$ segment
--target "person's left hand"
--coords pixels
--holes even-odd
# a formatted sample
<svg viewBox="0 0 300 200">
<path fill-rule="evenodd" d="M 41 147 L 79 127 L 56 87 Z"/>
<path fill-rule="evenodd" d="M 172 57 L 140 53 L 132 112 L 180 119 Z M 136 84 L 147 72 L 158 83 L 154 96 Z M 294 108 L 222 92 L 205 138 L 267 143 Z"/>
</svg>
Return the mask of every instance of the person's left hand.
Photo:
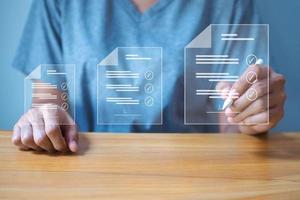
<svg viewBox="0 0 300 200">
<path fill-rule="evenodd" d="M 239 95 L 239 98 L 235 99 L 231 107 L 230 107 L 225 110 L 225 114 L 229 123 L 239 123 L 239 129 L 242 133 L 255 134 L 266 132 L 275 126 L 281 119 L 284 115 L 284 104 L 286 99 L 286 95 L 284 90 L 285 80 L 284 76 L 275 72 L 270 68 L 259 65 L 253 65 L 248 67 L 241 77 L 232 86 L 225 82 L 218 83 L 216 89 L 220 90 L 229 89 Z M 268 88 L 268 83 L 269 85 L 269 91 Z"/>
</svg>

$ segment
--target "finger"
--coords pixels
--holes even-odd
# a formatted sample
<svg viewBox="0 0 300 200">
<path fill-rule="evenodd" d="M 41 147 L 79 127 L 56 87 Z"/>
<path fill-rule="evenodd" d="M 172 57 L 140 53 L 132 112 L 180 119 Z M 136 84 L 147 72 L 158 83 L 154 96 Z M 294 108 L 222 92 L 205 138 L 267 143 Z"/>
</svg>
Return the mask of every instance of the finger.
<svg viewBox="0 0 300 200">
<path fill-rule="evenodd" d="M 216 90 L 220 90 L 229 89 L 232 87 L 232 84 L 228 83 L 230 82 L 221 81 L 217 83 L 219 84 L 216 85 Z"/>
<path fill-rule="evenodd" d="M 44 123 L 43 116 L 39 109 L 33 109 L 28 112 L 28 118 L 32 126 L 33 132 L 33 138 L 35 142 L 41 150 L 45 150 L 50 152 L 54 151 L 54 150 L 48 138 L 46 137 Z"/>
<path fill-rule="evenodd" d="M 244 125 L 254 125 L 263 123 L 267 123 L 269 120 L 269 113 L 266 111 L 259 113 L 255 115 L 253 115 L 245 119 L 243 122 Z"/>
<path fill-rule="evenodd" d="M 284 91 L 285 81 L 286 83 L 284 76 L 280 74 L 278 74 L 274 72 L 272 72 L 270 76 L 270 93 L 273 92 L 280 91 L 280 90 Z"/>
<path fill-rule="evenodd" d="M 25 146 L 25 145 L 22 144 L 21 137 L 21 129 L 19 125 L 17 123 L 14 127 L 12 139 L 12 143 L 20 148 L 20 149 L 25 150 L 29 150 L 30 148 Z"/>
<path fill-rule="evenodd" d="M 216 91 L 221 93 L 221 95 L 223 99 L 227 98 L 229 92 L 232 85 L 233 84 L 231 84 L 228 82 L 220 81 L 222 82 L 218 82 L 218 84 L 216 86 Z"/>
<path fill-rule="evenodd" d="M 272 125 L 276 124 L 283 116 L 283 112 L 284 114 L 283 108 L 276 106 L 278 107 L 273 108 L 268 110 L 249 117 L 244 120 L 243 119 L 243 124 L 246 125 L 253 125 L 253 126 L 261 124 L 265 124 L 270 123 L 268 124 Z"/>
<path fill-rule="evenodd" d="M 68 147 L 71 152 L 77 152 L 78 150 L 78 133 L 76 125 L 66 125 L 62 126 L 62 127 L 67 143 Z"/>
<path fill-rule="evenodd" d="M 249 96 L 250 93 L 254 94 L 254 99 L 255 98 L 258 98 L 263 95 L 269 93 L 267 92 L 274 93 L 280 93 L 276 99 L 285 99 L 286 97 L 285 93 L 284 92 L 284 86 L 285 80 L 283 76 L 272 71 L 270 77 L 271 75 L 269 82 L 270 91 L 268 91 L 268 81 L 267 79 L 259 80 L 261 81 L 255 83 L 248 89 L 246 93 L 245 93 L 239 98 L 235 101 L 231 108 L 233 110 L 227 110 L 227 116 L 232 117 L 233 117 L 237 114 L 229 114 L 230 111 L 235 112 L 240 112 L 247 108 L 252 102 L 251 98 L 253 98 L 253 97 Z"/>
<path fill-rule="evenodd" d="M 34 128 L 33 129 L 33 137 L 35 142 L 40 148 L 45 150 L 51 153 L 54 152 L 54 148 L 51 142 L 46 134 L 45 129 L 44 123 L 43 116 L 40 110 L 35 109 L 30 112 L 29 113 L 29 118 L 31 121 Z"/>
<path fill-rule="evenodd" d="M 237 99 L 234 102 L 230 108 L 233 112 L 242 112 L 251 104 L 261 97 L 268 93 L 268 81 L 266 78 L 255 83 L 244 93 Z M 232 118 L 232 115 L 228 115 L 231 116 Z M 267 104 L 266 105 L 267 107 Z"/>
<path fill-rule="evenodd" d="M 61 131 L 60 126 L 59 115 L 57 110 L 53 110 L 45 109 L 44 111 L 43 109 L 43 114 L 45 126 L 45 130 L 46 134 L 50 140 L 53 146 L 57 151 L 61 151 L 63 152 L 67 150 L 67 146 L 64 138 Z"/>
<path fill-rule="evenodd" d="M 261 125 L 253 126 L 241 125 L 240 124 L 239 129 L 241 132 L 242 133 L 251 135 L 255 135 L 263 133 L 266 133 L 269 129 L 269 125 Z"/>
<path fill-rule="evenodd" d="M 246 70 L 234 84 L 233 83 L 232 89 L 241 95 L 245 93 L 249 87 L 251 87 L 252 84 L 267 77 L 268 77 L 269 72 L 269 68 L 262 65 L 250 65 Z M 250 79 L 249 77 L 249 73 L 254 74 L 257 76 L 250 76 Z"/>
<path fill-rule="evenodd" d="M 268 131 L 276 126 L 276 123 L 269 123 L 271 124 L 261 125 L 255 125 L 251 126 L 251 130 L 253 130 L 249 133 L 252 134 L 256 134 L 263 133 Z"/>
<path fill-rule="evenodd" d="M 240 125 L 239 128 L 242 133 L 250 134 L 254 135 L 255 134 L 265 133 L 267 132 L 274 127 L 275 127 L 276 123 L 271 123 L 271 122 L 267 124 L 266 124 L 250 125 L 252 126 L 246 125 Z"/>
<path fill-rule="evenodd" d="M 67 145 L 70 151 L 75 152 L 79 151 L 78 150 L 78 132 L 77 127 L 75 122 L 68 113 L 63 110 L 60 110 L 60 115 L 61 123 L 63 123 L 63 125 L 61 127 L 63 134 L 67 143 Z"/>
<path fill-rule="evenodd" d="M 266 95 L 264 96 L 255 101 L 251 104 L 243 111 L 232 118 L 233 117 L 228 118 L 228 121 L 233 123 L 238 123 L 244 120 L 248 117 L 262 112 L 267 110 L 269 105 L 269 107 L 272 107 L 279 104 L 282 100 L 280 98 L 276 98 L 278 94 L 272 93 L 268 99 L 268 96 Z"/>
<path fill-rule="evenodd" d="M 27 119 L 25 122 L 24 120 L 22 124 L 21 125 L 21 138 L 22 144 L 29 148 L 36 150 L 40 150 L 36 144 L 35 144 L 33 136 L 33 132 L 32 127 L 29 121 Z"/>
</svg>

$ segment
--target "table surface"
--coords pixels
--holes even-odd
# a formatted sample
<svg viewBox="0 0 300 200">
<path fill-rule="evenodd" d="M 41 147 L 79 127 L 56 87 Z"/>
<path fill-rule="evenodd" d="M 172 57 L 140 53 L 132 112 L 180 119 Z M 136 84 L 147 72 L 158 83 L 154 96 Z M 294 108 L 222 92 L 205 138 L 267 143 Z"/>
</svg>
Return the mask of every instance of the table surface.
<svg viewBox="0 0 300 200">
<path fill-rule="evenodd" d="M 113 199 L 147 199 L 151 200 L 166 199 L 181 199 L 188 200 L 203 199 L 207 200 L 214 199 L 285 199 L 300 200 L 300 134 L 294 133 L 271 134 L 260 137 L 256 137 L 239 134 L 90 134 L 80 134 L 80 150 L 78 154 L 61 155 L 63 154 L 50 155 L 28 151 L 19 151 L 10 143 L 11 132 L 0 132 L 0 199 L 40 199 L 44 200 L 53 199 Z"/>
</svg>

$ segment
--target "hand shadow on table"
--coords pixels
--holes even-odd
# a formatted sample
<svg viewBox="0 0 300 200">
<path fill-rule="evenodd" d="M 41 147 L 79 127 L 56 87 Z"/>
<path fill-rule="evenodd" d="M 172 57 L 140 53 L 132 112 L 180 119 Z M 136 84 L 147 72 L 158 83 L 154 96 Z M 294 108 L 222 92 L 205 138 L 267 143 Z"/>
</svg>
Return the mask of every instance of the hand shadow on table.
<svg viewBox="0 0 300 200">
<path fill-rule="evenodd" d="M 49 156 L 81 156 L 85 155 L 85 153 L 89 150 L 90 144 L 89 138 L 85 135 L 87 134 L 79 134 L 79 145 L 78 152 L 74 153 L 70 152 L 63 153 L 59 152 L 51 153 L 51 154 L 44 151 L 38 152 L 40 151 L 33 151 L 33 154 L 45 154 Z"/>
<path fill-rule="evenodd" d="M 255 137 L 257 138 L 259 145 L 258 144 L 259 149 L 254 153 L 261 157 L 268 158 L 280 159 L 293 160 L 300 160 L 300 140 L 297 140 L 295 137 L 278 133 L 279 134 L 266 134 L 258 136 Z"/>
</svg>

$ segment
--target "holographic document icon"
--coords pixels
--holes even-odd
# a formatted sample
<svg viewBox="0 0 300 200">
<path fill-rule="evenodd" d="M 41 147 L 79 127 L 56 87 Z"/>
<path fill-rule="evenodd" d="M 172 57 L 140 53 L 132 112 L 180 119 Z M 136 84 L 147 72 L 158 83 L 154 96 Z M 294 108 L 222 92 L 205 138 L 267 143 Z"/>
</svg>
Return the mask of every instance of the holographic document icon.
<svg viewBox="0 0 300 200">
<path fill-rule="evenodd" d="M 255 70 L 251 70 L 256 63 L 263 60 L 264 67 L 269 67 L 269 29 L 268 25 L 262 24 L 211 24 L 191 41 L 185 48 L 185 62 L 184 66 L 185 86 L 184 123 L 188 125 L 204 125 L 227 124 L 219 121 L 219 117 L 225 114 L 222 108 L 224 103 L 224 97 L 229 96 L 234 99 L 245 98 L 250 103 L 260 97 L 255 89 L 258 77 L 264 77 L 263 80 L 267 86 L 269 83 L 269 75 L 266 69 L 266 74 L 261 75 L 257 75 Z M 254 88 L 249 90 L 249 94 L 240 94 L 230 91 L 230 87 L 226 90 L 218 90 L 217 84 L 221 83 L 225 83 L 229 85 L 236 83 L 240 79 L 245 79 L 248 88 Z M 264 102 L 268 113 L 269 99 L 269 87 L 266 87 L 262 93 L 267 96 L 268 100 Z M 269 120 L 259 123 L 262 124 L 268 124 Z"/>
<path fill-rule="evenodd" d="M 107 124 L 111 125 L 124 124 L 142 124 L 146 125 L 157 124 L 162 124 L 162 69 L 162 48 L 158 47 L 119 47 L 114 50 L 104 59 L 97 65 L 97 120 L 98 124 Z"/>
<path fill-rule="evenodd" d="M 75 65 L 71 64 L 43 64 L 36 67 L 24 80 L 24 112 L 27 112 L 30 108 L 39 109 L 43 115 L 39 116 L 43 119 L 40 121 L 42 124 L 44 119 L 47 118 L 48 122 L 59 123 L 59 125 L 70 125 L 74 124 L 75 116 Z M 65 111 L 70 115 L 66 117 L 68 117 L 72 118 L 72 120 L 65 118 L 60 117 L 61 111 Z M 66 115 L 62 115 L 65 117 Z"/>
</svg>

